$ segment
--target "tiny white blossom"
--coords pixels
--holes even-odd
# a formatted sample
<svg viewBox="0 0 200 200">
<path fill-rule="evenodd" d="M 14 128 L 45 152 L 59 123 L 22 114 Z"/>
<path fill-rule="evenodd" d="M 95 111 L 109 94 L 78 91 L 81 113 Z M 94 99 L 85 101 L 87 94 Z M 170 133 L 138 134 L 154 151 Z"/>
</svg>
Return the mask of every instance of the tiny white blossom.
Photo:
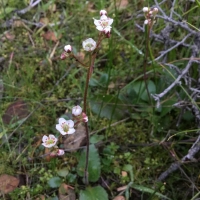
<svg viewBox="0 0 200 200">
<path fill-rule="evenodd" d="M 82 112 L 82 108 L 78 105 L 76 107 L 75 105 L 72 109 L 72 114 L 75 116 L 79 116 Z"/>
<path fill-rule="evenodd" d="M 66 45 L 64 48 L 64 50 L 68 53 L 70 53 L 72 50 L 72 46 L 70 45 Z"/>
<path fill-rule="evenodd" d="M 103 10 L 101 10 L 100 13 L 101 17 L 103 15 L 107 15 L 107 11 Z"/>
<path fill-rule="evenodd" d="M 73 129 L 74 125 L 74 122 L 71 120 L 66 120 L 63 118 L 59 118 L 59 124 L 56 124 L 56 129 L 63 135 L 69 134 L 73 134 L 75 131 L 74 127 Z"/>
<path fill-rule="evenodd" d="M 86 39 L 85 41 L 83 41 L 82 45 L 84 50 L 87 51 L 93 51 L 96 47 L 96 42 L 91 38 Z"/>
<path fill-rule="evenodd" d="M 45 135 L 43 136 L 42 141 L 43 142 L 42 145 L 48 148 L 49 148 L 53 147 L 56 143 L 58 139 L 53 135 L 50 134 L 49 137 Z"/>
<path fill-rule="evenodd" d="M 64 155 L 65 152 L 63 151 L 65 150 L 59 149 L 58 148 L 57 155 L 60 156 Z"/>
<path fill-rule="evenodd" d="M 148 12 L 149 8 L 148 10 L 148 7 L 143 7 L 143 12 Z"/>
<path fill-rule="evenodd" d="M 105 15 L 102 15 L 100 19 L 101 20 L 94 19 L 94 24 L 96 25 L 96 29 L 100 31 L 104 31 L 106 28 L 110 28 L 111 29 L 112 28 L 111 25 L 113 23 L 113 19 L 107 17 L 107 19 Z"/>
</svg>

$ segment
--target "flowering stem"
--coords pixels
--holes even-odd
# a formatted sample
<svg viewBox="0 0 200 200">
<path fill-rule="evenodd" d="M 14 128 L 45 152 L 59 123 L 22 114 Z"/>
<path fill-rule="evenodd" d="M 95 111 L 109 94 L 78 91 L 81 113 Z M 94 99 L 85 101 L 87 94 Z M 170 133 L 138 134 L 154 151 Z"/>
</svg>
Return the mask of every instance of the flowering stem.
<svg viewBox="0 0 200 200">
<path fill-rule="evenodd" d="M 104 38 L 102 34 L 100 34 L 99 37 L 95 51 L 91 54 L 90 55 L 90 67 L 88 68 L 86 82 L 84 94 L 84 101 L 83 112 L 87 115 L 86 109 L 87 107 L 87 98 L 89 83 L 89 81 L 93 71 L 95 59 L 96 59 L 97 52 L 101 42 L 103 39 Z M 85 184 L 88 185 L 88 170 L 89 154 L 89 136 L 88 123 L 86 122 L 85 121 L 86 138 L 86 158 L 85 169 L 84 173 Z"/>
<path fill-rule="evenodd" d="M 86 174 L 84 174 L 85 184 L 88 185 L 88 169 L 89 153 L 89 137 L 88 122 L 85 122 L 86 138 L 86 156 L 85 169 L 84 173 Z M 90 75 L 90 71 L 93 67 L 92 63 L 91 62 L 91 61 L 89 62 L 91 63 L 90 67 L 88 68 L 86 82 L 84 94 L 84 102 L 83 111 L 87 116 L 86 112 L 87 102 L 87 96 L 89 84 Z M 90 55 L 90 59 L 91 60 L 91 56 Z"/>
<path fill-rule="evenodd" d="M 150 26 L 146 25 L 145 26 L 146 43 L 146 51 L 144 61 L 143 67 L 144 65 L 143 70 L 144 68 L 143 74 L 144 72 L 144 78 L 145 86 L 148 96 L 148 97 L 151 102 L 151 99 L 147 83 L 146 70 L 148 55 L 148 51 L 150 43 L 149 45 L 149 39 L 151 28 L 151 24 Z"/>
</svg>

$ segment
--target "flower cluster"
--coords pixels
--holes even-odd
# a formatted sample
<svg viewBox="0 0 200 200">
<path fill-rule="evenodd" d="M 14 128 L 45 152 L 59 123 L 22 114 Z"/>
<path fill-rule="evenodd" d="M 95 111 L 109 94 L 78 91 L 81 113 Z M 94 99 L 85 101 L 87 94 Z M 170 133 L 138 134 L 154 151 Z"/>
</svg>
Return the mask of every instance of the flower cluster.
<svg viewBox="0 0 200 200">
<path fill-rule="evenodd" d="M 147 7 L 144 7 L 143 10 L 145 17 L 146 18 L 144 22 L 145 25 L 152 25 L 152 23 L 155 19 L 155 17 L 158 12 L 158 8 L 153 8 L 151 9 Z"/>
<path fill-rule="evenodd" d="M 56 146 L 56 144 L 58 140 L 54 135 L 50 134 L 49 136 L 44 135 L 42 139 L 42 145 L 47 148 L 51 148 L 54 147 L 53 151 L 50 154 L 50 156 L 54 157 L 55 156 L 60 156 L 64 155 L 64 150 L 60 149 Z M 75 125 L 74 121 L 70 120 L 66 120 L 63 118 L 59 118 L 58 123 L 57 125 L 56 123 L 56 128 L 60 133 L 62 135 L 72 134 L 75 133 L 74 125 Z M 88 122 L 88 118 L 86 114 L 83 111 L 82 113 L 82 109 L 79 105 L 72 107 L 72 113 L 73 117 L 76 121 L 76 123 L 84 122 Z"/>
<path fill-rule="evenodd" d="M 112 29 L 111 24 L 113 23 L 113 19 L 108 17 L 107 16 L 107 12 L 105 10 L 101 10 L 100 13 L 100 19 L 93 19 L 94 21 L 95 26 L 96 24 L 96 29 L 103 33 L 105 36 L 105 37 L 109 38 L 110 37 L 111 27 Z M 95 50 L 97 46 L 96 42 L 91 38 L 87 38 L 89 39 L 84 40 L 82 44 L 84 50 L 90 52 Z M 64 50 L 61 55 L 60 58 L 63 60 L 70 56 L 75 57 L 72 52 L 72 46 L 70 45 L 66 45 L 65 47 L 64 45 Z M 77 58 L 76 60 L 78 61 Z"/>
<path fill-rule="evenodd" d="M 94 24 L 96 25 L 96 29 L 102 32 L 108 37 L 110 37 L 111 27 L 112 29 L 111 24 L 113 23 L 113 19 L 108 17 L 107 16 L 107 12 L 105 10 L 101 10 L 100 13 L 100 18 L 99 20 L 95 19 L 94 20 Z"/>
</svg>

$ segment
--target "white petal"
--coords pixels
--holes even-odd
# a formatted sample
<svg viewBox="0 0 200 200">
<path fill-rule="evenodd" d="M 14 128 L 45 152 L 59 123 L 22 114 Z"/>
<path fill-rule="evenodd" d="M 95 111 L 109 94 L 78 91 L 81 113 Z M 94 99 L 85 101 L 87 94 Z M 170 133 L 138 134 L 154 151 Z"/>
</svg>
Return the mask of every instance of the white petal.
<svg viewBox="0 0 200 200">
<path fill-rule="evenodd" d="M 48 148 L 49 148 L 49 145 L 47 145 L 44 143 L 42 143 L 42 145 Z"/>
<path fill-rule="evenodd" d="M 60 124 L 56 124 L 56 128 L 59 132 L 63 131 L 63 129 Z"/>
<path fill-rule="evenodd" d="M 70 128 L 73 128 L 74 126 L 74 122 L 71 120 L 67 120 L 66 123 Z"/>
<path fill-rule="evenodd" d="M 100 31 L 103 31 L 104 30 L 102 26 L 96 26 L 96 29 Z"/>
<path fill-rule="evenodd" d="M 62 130 L 59 132 L 63 135 L 64 135 L 68 134 Z"/>
<path fill-rule="evenodd" d="M 97 27 L 98 26 L 102 23 L 99 22 L 101 21 L 99 20 L 94 19 L 94 23 Z"/>
<path fill-rule="evenodd" d="M 109 27 L 113 22 L 113 19 L 109 18 L 108 23 Z"/>
<path fill-rule="evenodd" d="M 43 144 L 46 140 L 48 140 L 48 138 L 45 134 L 42 139 Z"/>
<path fill-rule="evenodd" d="M 43 143 L 41 144 L 47 148 L 50 148 L 54 146 L 56 144 L 47 144 Z"/>
<path fill-rule="evenodd" d="M 70 128 L 67 134 L 72 134 L 76 131 L 75 130 L 74 128 Z"/>
<path fill-rule="evenodd" d="M 50 134 L 49 137 L 49 139 L 56 139 L 54 135 Z"/>
<path fill-rule="evenodd" d="M 102 15 L 100 18 L 100 20 L 107 20 L 109 18 L 105 15 Z"/>
<path fill-rule="evenodd" d="M 67 123 L 65 122 L 67 121 L 63 118 L 59 118 L 59 124 Z"/>
</svg>

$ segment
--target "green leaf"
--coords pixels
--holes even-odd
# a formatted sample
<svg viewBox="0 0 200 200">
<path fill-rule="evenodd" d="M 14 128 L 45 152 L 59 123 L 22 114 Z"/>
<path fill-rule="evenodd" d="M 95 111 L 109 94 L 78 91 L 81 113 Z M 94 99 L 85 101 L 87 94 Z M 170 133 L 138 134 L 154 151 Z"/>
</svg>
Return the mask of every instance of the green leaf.
<svg viewBox="0 0 200 200">
<path fill-rule="evenodd" d="M 105 96 L 99 95 L 97 95 L 91 99 L 90 102 L 91 108 L 93 112 L 101 117 L 104 117 L 110 119 L 114 119 L 118 120 L 123 118 L 125 114 L 125 106 L 123 106 L 122 107 L 122 103 L 117 97 L 110 95 L 103 95 Z M 121 106 L 116 105 L 119 104 L 121 105 Z"/>
<path fill-rule="evenodd" d="M 62 177 L 66 177 L 67 176 L 69 172 L 66 166 L 65 168 L 59 169 L 57 172 L 58 175 Z"/>
<path fill-rule="evenodd" d="M 101 170 L 100 159 L 99 154 L 97 150 L 94 145 L 90 145 L 89 154 L 88 172 L 89 175 L 88 176 L 89 181 L 94 182 L 95 182 L 99 179 Z M 86 151 L 84 150 L 81 154 L 79 160 L 79 162 L 77 168 L 77 172 L 79 176 L 83 177 L 84 175 L 85 163 L 86 155 Z"/>
<path fill-rule="evenodd" d="M 108 200 L 108 196 L 105 190 L 100 186 L 95 186 L 97 187 L 89 187 L 85 189 L 87 190 L 81 190 L 80 193 L 80 200 Z"/>
<path fill-rule="evenodd" d="M 147 187 L 134 184 L 133 183 L 131 187 L 142 192 L 149 193 L 159 197 L 161 197 L 168 200 L 172 200 L 170 198 L 166 197 L 166 196 L 161 194 L 161 193 L 155 191 L 155 190 L 148 188 Z"/>
<path fill-rule="evenodd" d="M 125 39 L 118 30 L 113 27 L 113 30 L 120 38 L 121 39 L 132 47 L 135 51 L 141 55 L 145 56 L 144 55 L 143 52 L 140 50 L 132 43 L 128 40 Z"/>
<path fill-rule="evenodd" d="M 147 102 L 149 101 L 149 98 L 148 93 L 146 89 L 145 82 L 143 81 L 133 81 L 130 83 L 121 90 L 119 95 L 119 99 L 123 101 L 125 103 L 130 103 L 134 104 L 138 102 L 139 98 L 140 99 Z M 147 82 L 147 87 L 150 94 L 152 94 L 156 93 L 156 87 L 153 81 L 149 80 Z"/>
<path fill-rule="evenodd" d="M 8 14 L 17 9 L 13 7 L 5 7 L 4 10 L 3 8 L 1 12 L 0 10 L 0 19 L 2 19 Z"/>
<path fill-rule="evenodd" d="M 60 177 L 55 177 L 51 178 L 48 182 L 49 186 L 52 188 L 57 188 L 61 185 L 62 181 Z"/>
<path fill-rule="evenodd" d="M 102 135 L 93 135 L 92 137 L 91 135 L 90 142 L 91 144 L 95 144 L 103 140 L 104 138 L 104 136 Z"/>
</svg>

